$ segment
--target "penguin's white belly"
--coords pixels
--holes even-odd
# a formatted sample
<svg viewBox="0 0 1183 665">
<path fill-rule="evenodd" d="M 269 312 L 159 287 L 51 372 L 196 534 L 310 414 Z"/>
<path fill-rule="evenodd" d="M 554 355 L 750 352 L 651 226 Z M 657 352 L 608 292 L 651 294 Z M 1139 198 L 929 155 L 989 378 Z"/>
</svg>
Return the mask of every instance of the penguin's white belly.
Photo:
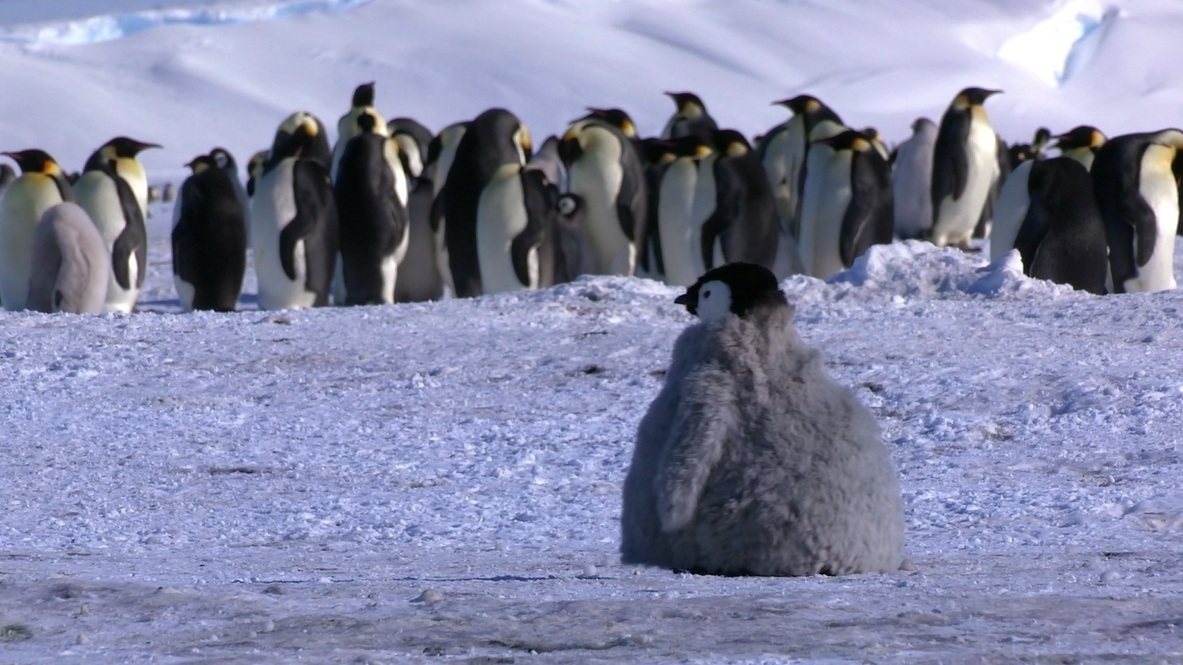
<svg viewBox="0 0 1183 665">
<path fill-rule="evenodd" d="M 1177 186 L 1170 169 L 1170 162 L 1175 150 L 1151 143 L 1143 154 L 1141 168 L 1140 194 L 1148 205 L 1154 210 L 1157 226 L 1157 235 L 1152 255 L 1146 265 L 1138 266 L 1136 277 L 1124 281 L 1125 292 L 1142 292 L 1174 289 L 1177 285 L 1173 270 L 1173 255 L 1179 215 L 1178 194 Z M 1137 236 L 1134 240 L 1136 257 Z"/>
<path fill-rule="evenodd" d="M 973 232 L 982 214 L 993 179 L 997 171 L 997 138 L 993 130 L 988 124 L 976 120 L 970 124 L 970 134 L 966 145 L 968 165 L 965 191 L 960 199 L 954 200 L 952 195 L 947 196 L 939 203 L 933 230 L 933 243 L 939 245 L 952 245 L 968 243 L 972 238 Z"/>
<path fill-rule="evenodd" d="M 521 167 L 515 163 L 501 166 L 482 191 L 478 204 L 476 232 L 477 236 L 478 257 L 483 293 L 489 294 L 522 290 L 528 288 L 536 288 L 538 283 L 538 269 L 536 252 L 532 252 L 528 273 L 530 284 L 524 286 L 518 278 L 514 269 L 511 248 L 514 238 L 525 230 L 528 220 L 520 174 Z"/>
<path fill-rule="evenodd" d="M 848 150 L 836 155 L 830 147 L 815 144 L 810 151 L 802 200 L 799 250 L 805 273 L 818 278 L 825 279 L 844 269 L 839 249 L 843 218 L 852 198 L 850 182 L 851 156 Z"/>
<path fill-rule="evenodd" d="M 691 211 L 698 172 L 697 165 L 689 159 L 678 159 L 670 165 L 661 181 L 658 203 L 658 229 L 663 255 L 666 283 L 675 286 L 691 286 L 702 273 L 695 267 L 702 262 L 695 257 L 699 251 L 694 242 L 695 235 L 690 222 Z"/>
<path fill-rule="evenodd" d="M 1030 202 L 1029 198 L 1028 183 L 1033 161 L 1026 161 L 1017 166 L 1003 184 L 995 209 L 993 229 L 990 240 L 990 261 L 996 260 L 1013 249 L 1020 229 L 1028 211 Z"/>
<path fill-rule="evenodd" d="M 929 230 L 932 226 L 931 182 L 932 178 L 932 152 L 934 145 L 932 141 L 919 141 L 914 137 L 900 146 L 892 173 L 894 216 L 894 228 L 896 233 L 905 238 L 914 238 Z"/>
<path fill-rule="evenodd" d="M 636 248 L 623 231 L 617 211 L 616 199 L 624 177 L 618 154 L 606 149 L 587 150 L 582 157 L 572 165 L 569 175 L 569 191 L 584 197 L 586 212 L 584 218 L 585 230 L 595 262 L 594 274 L 625 275 L 634 275 L 636 263 Z"/>
<path fill-rule="evenodd" d="M 260 309 L 275 310 L 313 307 L 317 294 L 306 290 L 307 264 L 303 239 L 295 243 L 294 255 L 295 279 L 289 279 L 281 262 L 279 240 L 281 232 L 296 216 L 293 175 L 294 158 L 288 158 L 259 180 L 252 203 L 250 236 L 258 285 L 258 301 Z"/>
<path fill-rule="evenodd" d="M 112 312 L 132 312 L 138 298 L 139 290 L 136 285 L 140 267 L 133 251 L 128 258 L 129 289 L 123 289 L 115 277 L 113 248 L 117 239 L 127 226 L 115 181 L 100 171 L 88 171 L 78 180 L 74 189 L 76 201 L 88 214 L 101 234 L 112 268 L 108 273 L 107 295 L 104 310 Z"/>
<path fill-rule="evenodd" d="M 6 189 L 0 204 L 0 298 L 6 311 L 20 311 L 26 309 L 32 262 L 34 229 L 47 209 L 61 202 L 59 191 L 51 182 L 21 182 L 19 178 Z M 37 179 L 50 180 L 45 175 Z"/>
</svg>

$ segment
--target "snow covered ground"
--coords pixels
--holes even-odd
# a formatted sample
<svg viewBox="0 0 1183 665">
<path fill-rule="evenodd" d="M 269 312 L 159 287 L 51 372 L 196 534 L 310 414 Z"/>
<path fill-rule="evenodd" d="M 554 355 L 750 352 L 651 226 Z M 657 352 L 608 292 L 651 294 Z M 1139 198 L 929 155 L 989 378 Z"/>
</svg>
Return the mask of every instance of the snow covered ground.
<svg viewBox="0 0 1183 665">
<path fill-rule="evenodd" d="M 637 279 L 591 278 L 543 292 L 416 305 L 274 313 L 254 310 L 252 280 L 237 315 L 180 314 L 171 284 L 166 204 L 152 209 L 149 283 L 138 314 L 79 317 L 0 312 L 0 409 L 6 453 L 0 467 L 0 662 L 751 663 L 1177 662 L 1183 658 L 1183 496 L 1178 432 L 1183 431 L 1183 293 L 1095 297 L 1021 277 L 1010 264 L 912 242 L 883 247 L 828 283 L 800 276 L 784 282 L 803 338 L 824 350 L 830 369 L 874 410 L 902 478 L 911 568 L 892 575 L 797 579 L 700 577 L 617 564 L 619 498 L 636 424 L 659 387 L 673 339 L 692 319 L 671 300 L 681 291 Z M 1183 10 L 1170 2 L 1091 3 L 964 0 L 935 4 L 732 0 L 363 2 L 104 0 L 105 18 L 94 20 L 91 1 L 0 1 L 0 133 L 6 150 L 42 146 L 72 165 L 113 134 L 125 133 L 167 146 L 144 155 L 155 181 L 175 178 L 190 157 L 220 143 L 244 156 L 266 140 L 285 113 L 303 106 L 335 121 L 356 82 L 377 79 L 380 104 L 438 127 L 496 104 L 518 111 L 540 139 L 591 104 L 620 104 L 655 132 L 671 108 L 660 90 L 694 89 L 720 117 L 752 134 L 784 119 L 768 102 L 805 89 L 829 101 L 855 124 L 878 124 L 896 141 L 915 114 L 938 115 L 956 89 L 972 83 L 1005 87 L 990 113 L 1008 136 L 1091 121 L 1111 133 L 1178 124 L 1183 78 L 1166 55 L 1183 24 Z M 1050 55 L 999 49 L 1047 22 L 1080 30 Z"/>
</svg>

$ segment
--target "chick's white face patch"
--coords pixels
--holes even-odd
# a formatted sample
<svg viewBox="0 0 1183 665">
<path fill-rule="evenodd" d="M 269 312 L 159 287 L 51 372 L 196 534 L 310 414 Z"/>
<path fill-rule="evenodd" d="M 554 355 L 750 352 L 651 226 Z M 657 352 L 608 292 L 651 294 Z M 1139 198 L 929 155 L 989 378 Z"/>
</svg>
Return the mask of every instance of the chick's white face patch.
<svg viewBox="0 0 1183 665">
<path fill-rule="evenodd" d="M 700 319 L 706 322 L 711 322 L 724 319 L 730 314 L 732 297 L 731 291 L 728 285 L 721 281 L 710 281 L 702 285 L 698 294 L 697 313 Z"/>
</svg>

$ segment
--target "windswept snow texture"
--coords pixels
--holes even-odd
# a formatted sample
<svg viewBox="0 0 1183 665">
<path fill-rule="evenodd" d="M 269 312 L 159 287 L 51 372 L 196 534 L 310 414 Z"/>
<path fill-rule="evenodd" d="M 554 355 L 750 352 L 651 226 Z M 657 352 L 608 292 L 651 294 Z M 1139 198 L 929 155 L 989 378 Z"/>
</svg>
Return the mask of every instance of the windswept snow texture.
<svg viewBox="0 0 1183 665">
<path fill-rule="evenodd" d="M 1096 297 L 1021 276 L 1012 253 L 996 261 L 912 241 L 877 248 L 828 282 L 796 276 L 783 282 L 803 337 L 874 412 L 901 475 L 910 566 L 896 574 L 798 579 L 700 577 L 618 564 L 620 494 L 638 421 L 660 387 L 674 338 L 693 320 L 671 301 L 681 291 L 641 279 L 595 278 L 540 292 L 423 304 L 291 312 L 258 312 L 252 271 L 237 315 L 182 314 L 172 286 L 168 204 L 155 204 L 149 222 L 149 271 L 138 314 L 83 316 L 0 313 L 0 411 L 5 455 L 0 463 L 0 662 L 317 663 L 750 663 L 1174 662 L 1183 660 L 1183 496 L 1178 432 L 1183 431 L 1183 293 Z M 757 134 L 785 118 L 770 102 L 798 92 L 816 93 L 856 126 L 876 124 L 897 141 L 917 114 L 937 118 L 956 90 L 974 84 L 1007 90 L 987 106 L 1004 134 L 1025 139 L 1040 124 L 1058 131 L 1089 121 L 1111 134 L 1177 125 L 1183 87 L 1175 53 L 1183 9 L 1168 0 L 1130 0 L 1096 39 L 1093 56 L 1056 87 L 998 56 L 999 47 L 1067 4 L 1026 0 L 866 3 L 746 0 L 455 0 L 392 0 L 277 20 L 165 24 L 98 43 L 0 43 L 0 149 L 42 146 L 72 170 L 109 137 L 123 133 L 167 146 L 143 153 L 152 182 L 178 181 L 184 162 L 221 144 L 245 161 L 290 110 L 307 107 L 333 126 L 357 83 L 375 79 L 383 113 L 417 117 L 435 129 L 498 104 L 520 113 L 540 141 L 590 105 L 626 107 L 648 135 L 658 131 L 672 107 L 662 90 L 694 89 L 723 123 Z M 280 4 L 248 0 L 104 0 L 104 17 L 241 15 Z M 3 0 L 4 34 L 92 19 L 95 0 Z"/>
<path fill-rule="evenodd" d="M 998 56 L 1018 66 L 1026 68 L 1053 85 L 1060 86 L 1082 71 L 1097 51 L 1106 31 L 1121 13 L 1115 8 L 1105 8 L 1096 0 L 1068 0 L 1047 19 L 1041 21 L 1028 32 L 1016 36 L 1006 41 L 999 50 Z"/>
</svg>

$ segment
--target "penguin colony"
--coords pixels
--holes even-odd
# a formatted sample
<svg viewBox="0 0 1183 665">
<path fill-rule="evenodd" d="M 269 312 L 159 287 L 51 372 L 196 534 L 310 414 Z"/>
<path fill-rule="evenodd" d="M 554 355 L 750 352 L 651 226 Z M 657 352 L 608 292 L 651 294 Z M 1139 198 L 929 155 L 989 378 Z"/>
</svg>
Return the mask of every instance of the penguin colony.
<svg viewBox="0 0 1183 665">
<path fill-rule="evenodd" d="M 410 118 L 385 119 L 376 106 L 376 85 L 357 85 L 331 144 L 325 123 L 311 113 L 297 111 L 280 123 L 269 146 L 246 161 L 246 187 L 234 156 L 220 146 L 187 162 L 193 173 L 182 185 L 174 213 L 173 266 L 178 297 L 184 309 L 236 310 L 248 257 L 253 257 L 262 309 L 420 301 L 545 287 L 586 274 L 636 275 L 688 287 L 709 269 L 738 261 L 768 267 L 778 279 L 801 273 L 824 279 L 852 265 L 871 245 L 912 238 L 974 251 L 988 247 L 992 259 L 1017 249 L 1026 273 L 1099 294 L 1174 289 L 1173 238 L 1179 230 L 1182 131 L 1173 128 L 1106 139 L 1097 128 L 1082 126 L 1055 136 L 1041 127 L 1031 143 L 1006 144 L 993 129 L 984 105 L 1000 91 L 970 86 L 956 93 L 938 122 L 918 117 L 912 135 L 889 152 L 874 128 L 853 128 L 821 100 L 807 93 L 772 102 L 790 112 L 786 121 L 753 140 L 720 125 L 693 92 L 668 92 L 675 108 L 658 136 L 642 138 L 625 110 L 594 107 L 536 148 L 530 132 L 511 111 L 497 107 L 434 132 Z M 146 269 L 148 180 L 137 154 L 161 146 L 120 135 L 97 148 L 77 175 L 68 175 L 50 155 L 35 149 L 3 153 L 15 161 L 20 175 L 5 163 L 0 198 L 0 299 L 8 310 L 26 309 L 34 263 L 34 229 L 49 208 L 74 200 L 99 231 L 109 259 L 106 294 L 102 311 L 131 312 L 135 307 Z"/>
</svg>

